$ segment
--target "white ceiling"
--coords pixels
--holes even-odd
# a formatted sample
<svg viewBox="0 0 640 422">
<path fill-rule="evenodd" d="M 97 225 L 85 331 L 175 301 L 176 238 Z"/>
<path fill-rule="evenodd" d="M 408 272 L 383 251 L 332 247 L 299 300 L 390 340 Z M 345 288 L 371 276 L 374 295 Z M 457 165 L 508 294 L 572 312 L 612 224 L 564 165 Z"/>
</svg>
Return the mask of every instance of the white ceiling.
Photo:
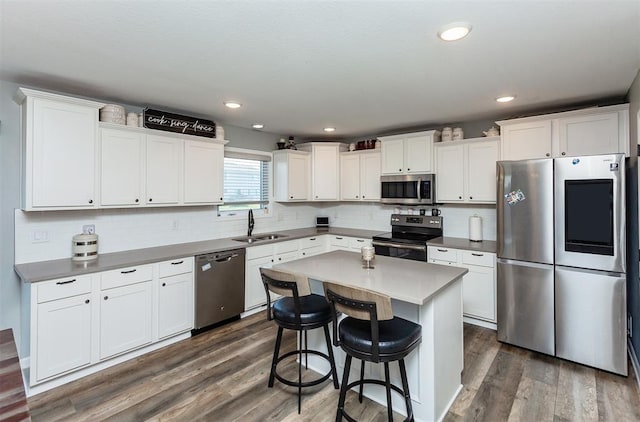
<svg viewBox="0 0 640 422">
<path fill-rule="evenodd" d="M 109 1 L 64 0 L 60 1 L 0 0 L 0 79 L 114 102 L 152 106 L 187 113 L 242 127 L 261 121 L 268 132 L 305 136 L 323 136 L 322 127 L 337 126 L 336 137 L 351 137 L 388 132 L 398 128 L 434 125 L 516 115 L 535 110 L 591 102 L 612 97 L 623 98 L 640 68 L 640 0 L 624 1 L 266 1 Z M 460 42 L 446 43 L 435 37 L 440 26 L 455 21 L 468 21 L 473 27 L 471 34 Z M 506 93 L 516 93 L 517 99 L 509 104 L 497 104 L 493 98 Z M 221 102 L 232 98 L 245 105 L 236 111 L 225 108 Z"/>
</svg>

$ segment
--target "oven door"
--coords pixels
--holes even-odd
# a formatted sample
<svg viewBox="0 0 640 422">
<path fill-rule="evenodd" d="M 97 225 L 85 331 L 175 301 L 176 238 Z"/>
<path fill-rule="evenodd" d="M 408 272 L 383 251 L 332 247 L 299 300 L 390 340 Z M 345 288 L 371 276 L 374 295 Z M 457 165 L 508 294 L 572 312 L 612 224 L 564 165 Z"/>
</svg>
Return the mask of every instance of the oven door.
<svg viewBox="0 0 640 422">
<path fill-rule="evenodd" d="M 433 204 L 435 196 L 434 190 L 435 186 L 434 174 L 424 174 L 420 175 L 381 176 L 381 198 L 380 202 L 392 204 L 421 204 L 428 205 Z"/>
<path fill-rule="evenodd" d="M 376 255 L 395 257 L 419 261 L 427 261 L 427 249 L 426 245 L 414 244 L 397 243 L 390 241 L 383 241 L 373 240 L 372 245 L 374 246 Z"/>
<path fill-rule="evenodd" d="M 556 223 L 555 244 L 555 261 L 557 265 L 625 273 L 625 217 L 624 212 L 625 200 L 624 155 L 620 154 L 611 155 L 561 158 L 555 160 L 555 219 Z"/>
</svg>

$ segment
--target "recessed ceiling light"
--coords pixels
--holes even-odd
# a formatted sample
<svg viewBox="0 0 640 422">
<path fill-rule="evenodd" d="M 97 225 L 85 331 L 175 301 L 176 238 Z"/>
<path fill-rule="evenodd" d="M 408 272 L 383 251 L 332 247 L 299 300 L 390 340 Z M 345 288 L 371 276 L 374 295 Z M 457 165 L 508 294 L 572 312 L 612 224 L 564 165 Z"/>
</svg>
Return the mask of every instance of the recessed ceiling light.
<svg viewBox="0 0 640 422">
<path fill-rule="evenodd" d="M 445 41 L 455 41 L 463 38 L 468 35 L 472 28 L 471 25 L 465 22 L 455 22 L 449 24 L 442 27 L 438 33 L 438 37 Z"/>
<path fill-rule="evenodd" d="M 257 123 L 259 124 L 254 124 L 253 123 L 252 128 L 257 129 L 262 129 L 264 128 L 264 124 L 261 124 Z"/>
<path fill-rule="evenodd" d="M 323 130 L 326 132 L 333 132 L 337 129 L 334 127 L 325 127 Z"/>
<path fill-rule="evenodd" d="M 515 96 L 507 95 L 509 96 L 502 96 L 495 99 L 497 102 L 504 103 L 512 101 L 515 99 Z"/>
<path fill-rule="evenodd" d="M 235 101 L 225 101 L 224 104 L 226 107 L 234 109 L 240 108 L 242 105 L 239 103 Z"/>
</svg>

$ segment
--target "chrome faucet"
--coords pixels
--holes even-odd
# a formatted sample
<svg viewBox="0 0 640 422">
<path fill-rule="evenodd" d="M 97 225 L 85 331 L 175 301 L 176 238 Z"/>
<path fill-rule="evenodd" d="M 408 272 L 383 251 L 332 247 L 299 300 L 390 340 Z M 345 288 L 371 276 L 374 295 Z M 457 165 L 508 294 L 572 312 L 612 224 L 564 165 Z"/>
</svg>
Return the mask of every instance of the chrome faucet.
<svg viewBox="0 0 640 422">
<path fill-rule="evenodd" d="M 252 209 L 249 209 L 248 214 L 248 234 L 246 234 L 250 237 L 252 234 L 252 233 L 254 226 L 254 218 Z"/>
</svg>

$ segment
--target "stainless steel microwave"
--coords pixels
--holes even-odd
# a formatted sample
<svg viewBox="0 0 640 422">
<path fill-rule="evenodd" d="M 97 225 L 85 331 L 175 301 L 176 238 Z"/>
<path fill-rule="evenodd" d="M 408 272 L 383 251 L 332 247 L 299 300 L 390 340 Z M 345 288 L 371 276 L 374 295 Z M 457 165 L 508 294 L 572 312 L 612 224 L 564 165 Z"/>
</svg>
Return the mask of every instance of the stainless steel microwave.
<svg viewBox="0 0 640 422">
<path fill-rule="evenodd" d="M 422 205 L 430 205 L 434 203 L 435 199 L 435 174 L 414 174 L 412 175 L 403 175 L 381 176 L 381 202 L 391 204 Z"/>
</svg>

